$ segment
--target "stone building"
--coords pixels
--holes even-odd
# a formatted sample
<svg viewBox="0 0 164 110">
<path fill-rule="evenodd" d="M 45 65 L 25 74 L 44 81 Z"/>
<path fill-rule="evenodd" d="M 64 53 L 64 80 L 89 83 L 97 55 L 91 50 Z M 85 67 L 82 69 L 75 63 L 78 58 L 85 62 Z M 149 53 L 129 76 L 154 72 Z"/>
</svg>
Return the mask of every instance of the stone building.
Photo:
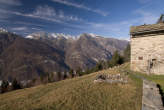
<svg viewBox="0 0 164 110">
<path fill-rule="evenodd" d="M 161 15 L 161 16 L 156 24 L 144 25 L 146 24 L 139 26 L 132 26 L 130 30 L 131 40 L 131 70 L 136 71 L 137 71 L 149 74 L 164 74 L 164 15 Z"/>
</svg>

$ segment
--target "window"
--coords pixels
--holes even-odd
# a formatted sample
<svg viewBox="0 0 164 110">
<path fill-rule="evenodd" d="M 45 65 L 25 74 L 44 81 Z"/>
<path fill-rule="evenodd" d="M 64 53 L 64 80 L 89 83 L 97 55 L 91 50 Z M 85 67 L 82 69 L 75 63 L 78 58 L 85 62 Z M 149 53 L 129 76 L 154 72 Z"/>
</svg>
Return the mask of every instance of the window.
<svg viewBox="0 0 164 110">
<path fill-rule="evenodd" d="M 143 60 L 143 57 L 138 57 L 139 60 Z"/>
<path fill-rule="evenodd" d="M 153 62 L 157 61 L 155 60 L 157 59 L 152 59 Z"/>
</svg>

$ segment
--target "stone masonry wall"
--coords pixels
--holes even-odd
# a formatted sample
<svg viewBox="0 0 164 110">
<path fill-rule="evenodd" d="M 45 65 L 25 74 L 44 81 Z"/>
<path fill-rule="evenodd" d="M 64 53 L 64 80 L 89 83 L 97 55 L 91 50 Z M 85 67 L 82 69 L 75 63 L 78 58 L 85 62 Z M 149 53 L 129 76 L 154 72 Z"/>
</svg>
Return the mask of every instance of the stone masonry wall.
<svg viewBox="0 0 164 110">
<path fill-rule="evenodd" d="M 154 36 L 140 37 L 135 38 L 131 38 L 131 69 L 135 71 L 144 72 L 149 74 L 150 73 L 160 74 L 164 74 L 164 35 L 158 35 Z"/>
</svg>

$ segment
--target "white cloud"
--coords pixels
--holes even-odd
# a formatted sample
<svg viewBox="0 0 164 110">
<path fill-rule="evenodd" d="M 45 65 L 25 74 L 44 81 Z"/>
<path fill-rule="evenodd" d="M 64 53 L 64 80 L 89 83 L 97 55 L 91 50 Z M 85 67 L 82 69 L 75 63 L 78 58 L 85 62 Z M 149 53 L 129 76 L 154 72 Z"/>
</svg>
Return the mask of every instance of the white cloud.
<svg viewBox="0 0 164 110">
<path fill-rule="evenodd" d="M 46 5 L 44 6 L 38 6 L 33 13 L 29 14 L 26 14 L 26 16 L 37 18 L 43 19 L 46 20 L 60 23 L 64 23 L 64 21 L 81 21 L 83 20 L 77 17 L 78 16 L 69 15 L 65 15 L 65 13 L 61 10 L 58 12 L 53 8 Z"/>
<path fill-rule="evenodd" d="M 36 7 L 36 9 L 31 13 L 24 13 L 13 11 L 6 10 L 2 9 L 0 9 L 0 14 L 2 14 L 5 16 L 0 16 L 0 18 L 8 18 L 13 14 L 19 16 L 21 16 L 33 18 L 45 20 L 53 22 L 61 23 L 66 24 L 67 21 L 77 21 L 79 22 L 84 21 L 82 19 L 77 17 L 78 16 L 72 15 L 67 15 L 61 10 L 58 12 L 53 8 L 46 5 L 44 6 L 40 6 Z"/>
<path fill-rule="evenodd" d="M 26 27 L 14 27 L 10 29 L 13 31 L 24 31 L 35 30 L 39 31 L 42 30 L 42 29 L 34 27 L 30 28 Z"/>
<path fill-rule="evenodd" d="M 140 17 L 140 23 L 145 24 L 145 23 L 148 24 L 152 24 L 156 23 L 159 17 L 160 16 L 156 13 L 152 13 L 147 11 L 142 10 L 138 10 L 134 12 L 136 13 L 134 14 L 138 14 Z"/>
<path fill-rule="evenodd" d="M 29 29 L 26 27 L 15 27 L 10 29 L 13 31 L 24 31 Z"/>
<path fill-rule="evenodd" d="M 26 17 L 31 18 L 44 20 L 46 21 L 58 23 L 69 26 L 70 27 L 77 28 L 81 28 L 79 29 L 83 28 L 83 26 L 74 24 L 72 24 L 66 21 L 72 21 L 81 22 L 85 20 L 82 20 L 82 19 L 72 15 L 68 15 L 70 16 L 63 14 L 65 13 L 61 10 L 58 12 L 56 12 L 54 8 L 47 7 L 49 8 L 42 8 L 45 7 L 44 6 L 41 8 L 37 8 L 33 11 L 35 12 L 29 13 L 24 13 L 13 11 L 5 10 L 1 9 L 0 12 L 1 15 L 1 10 L 4 14 L 5 12 L 5 15 L 14 15 Z M 44 27 L 44 25 L 33 24 L 29 23 L 22 22 L 18 22 L 19 23 L 17 24 L 31 25 L 39 27 Z M 42 9 L 43 9 L 45 10 L 43 11 Z M 18 23 L 16 22 L 14 22 L 14 23 Z M 54 10 L 53 12 L 52 9 Z M 55 12 L 56 14 L 53 13 Z M 44 14 L 47 13 L 49 14 Z M 6 16 L 9 17 L 11 16 Z M 49 10 L 51 9 L 51 11 Z"/>
<path fill-rule="evenodd" d="M 55 17 L 56 15 L 56 13 L 55 9 L 46 5 L 44 6 L 38 6 L 33 13 L 33 15 L 37 16 L 48 17 Z"/>
<path fill-rule="evenodd" d="M 42 27 L 46 26 L 44 25 L 35 23 L 31 23 L 23 21 L 16 21 L 12 24 L 17 24 L 29 26 Z"/>
<path fill-rule="evenodd" d="M 19 0 L 0 0 L 0 19 L 5 19 L 11 17 L 11 16 L 10 12 L 9 14 L 7 10 L 14 10 L 15 9 L 14 6 L 18 6 L 22 5 L 21 1 Z"/>
<path fill-rule="evenodd" d="M 22 27 L 9 27 L 8 29 L 12 32 L 19 34 L 21 34 L 25 36 L 32 33 L 32 32 L 41 31 L 43 30 L 41 28 L 33 27 L 28 27 L 24 26 Z"/>
<path fill-rule="evenodd" d="M 68 0 L 51 0 L 54 2 L 62 4 L 69 6 L 71 6 L 77 8 L 86 10 L 92 12 L 94 12 L 103 16 L 107 16 L 108 14 L 108 13 L 97 9 L 93 9 L 81 4 L 79 4 L 67 1 Z"/>
<path fill-rule="evenodd" d="M 21 2 L 18 0 L 0 0 L 0 4 L 3 5 L 17 5 L 15 6 L 21 5 Z"/>
<path fill-rule="evenodd" d="M 34 27 L 30 29 L 40 31 L 43 29 L 38 28 L 34 28 Z"/>
<path fill-rule="evenodd" d="M 4 10 L 0 9 L 0 17 L 1 21 L 3 19 L 5 19 L 11 16 L 6 10 Z"/>
<path fill-rule="evenodd" d="M 146 23 L 147 24 L 152 24 L 156 23 L 156 20 L 157 22 L 159 16 L 158 14 L 145 11 L 141 10 L 136 10 L 138 11 L 134 11 L 136 12 L 134 13 L 136 17 L 135 18 L 127 19 L 129 20 L 124 20 L 119 22 L 107 23 L 88 23 L 88 27 L 93 30 L 99 32 L 107 34 L 105 35 L 110 35 L 117 36 L 119 38 L 124 39 L 123 35 L 124 36 L 129 36 L 130 32 L 129 33 L 130 29 L 131 26 L 142 25 Z M 128 37 L 124 38 L 127 39 L 127 38 Z"/>
<path fill-rule="evenodd" d="M 64 14 L 64 12 L 60 10 L 60 11 L 61 12 L 57 13 L 54 8 L 46 6 L 39 6 L 33 11 L 35 12 L 29 13 L 24 13 L 13 11 L 5 10 L 1 9 L 0 11 L 1 15 L 3 13 L 5 15 L 9 15 L 7 16 L 6 17 L 6 18 L 11 16 L 13 14 L 19 16 L 29 17 L 32 18 L 44 20 L 52 22 L 60 23 L 64 24 L 68 24 L 67 21 L 82 21 L 82 19 L 72 15 L 68 15 L 70 16 Z"/>
</svg>

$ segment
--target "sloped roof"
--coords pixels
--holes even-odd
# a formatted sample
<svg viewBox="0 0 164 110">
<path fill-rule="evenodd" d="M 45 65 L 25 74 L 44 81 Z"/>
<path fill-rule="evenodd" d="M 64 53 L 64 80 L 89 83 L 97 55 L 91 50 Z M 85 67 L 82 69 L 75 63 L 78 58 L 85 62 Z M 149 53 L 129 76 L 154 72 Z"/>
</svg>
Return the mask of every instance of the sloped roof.
<svg viewBox="0 0 164 110">
<path fill-rule="evenodd" d="M 132 26 L 130 29 L 130 33 L 131 35 L 140 34 L 152 32 L 164 31 L 164 23 L 159 23 L 157 24 L 146 25 L 136 26 Z"/>
<path fill-rule="evenodd" d="M 140 26 L 132 26 L 130 29 L 130 34 L 133 35 L 144 34 L 148 33 L 159 32 L 164 31 L 164 15 L 162 14 L 158 20 L 156 24 L 152 24 L 146 25 L 145 24 Z"/>
</svg>

